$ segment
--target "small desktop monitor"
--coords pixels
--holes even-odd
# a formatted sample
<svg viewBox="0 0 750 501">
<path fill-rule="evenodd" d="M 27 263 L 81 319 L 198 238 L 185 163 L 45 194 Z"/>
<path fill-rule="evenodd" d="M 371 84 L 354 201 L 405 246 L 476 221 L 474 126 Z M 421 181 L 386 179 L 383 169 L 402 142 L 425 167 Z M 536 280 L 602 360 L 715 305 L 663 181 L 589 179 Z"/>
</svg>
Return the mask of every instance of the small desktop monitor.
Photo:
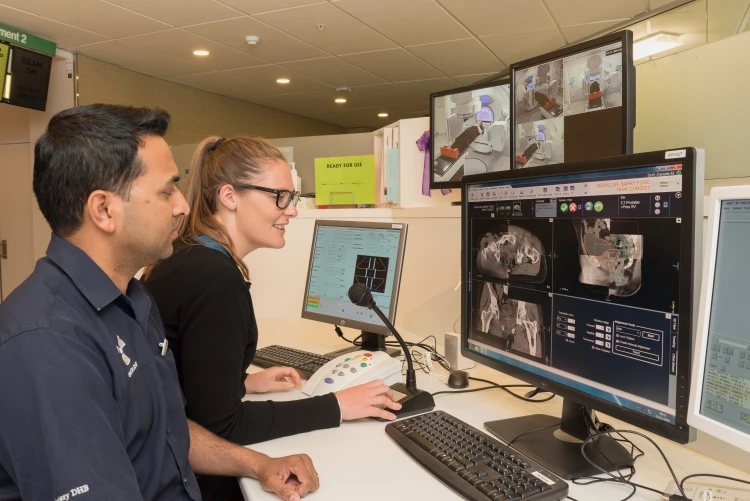
<svg viewBox="0 0 750 501">
<path fill-rule="evenodd" d="M 352 221 L 317 220 L 315 224 L 310 260 L 301 317 L 340 326 L 362 330 L 361 347 L 339 351 L 328 355 L 335 356 L 358 349 L 387 351 L 395 355 L 399 350 L 386 350 L 385 337 L 391 333 L 373 310 L 353 304 L 347 294 L 350 287 L 357 282 L 367 285 L 376 303 L 390 322 L 394 325 L 406 242 L 407 224 Z"/>
<path fill-rule="evenodd" d="M 522 170 L 478 177 L 466 183 L 463 191 L 462 252 L 462 352 L 466 357 L 564 397 L 563 416 L 534 415 L 484 424 L 507 443 L 525 432 L 546 427 L 551 429 L 524 435 L 512 445 L 567 479 L 596 472 L 581 455 L 581 442 L 597 429 L 594 409 L 680 443 L 691 440 L 687 418 L 696 286 L 701 254 L 703 151 L 684 148 Z M 616 441 L 603 436 L 589 445 L 588 454 L 603 468 L 612 470 L 600 452 L 620 468 L 632 464 L 631 458 Z M 559 428 L 568 435 L 561 441 Z"/>
<path fill-rule="evenodd" d="M 430 155 L 432 162 L 430 185 L 431 189 L 455 187 L 460 187 L 462 179 L 470 175 L 509 170 L 511 165 L 510 96 L 510 79 L 501 79 L 431 94 L 431 104 L 430 123 L 431 130 Z"/>
<path fill-rule="evenodd" d="M 513 168 L 518 169 L 593 159 L 632 153 L 633 131 L 635 124 L 635 70 L 632 57 L 632 31 L 622 31 L 511 65 L 513 148 Z"/>
<path fill-rule="evenodd" d="M 748 298 L 747 289 L 750 282 L 750 269 L 747 262 L 747 250 L 750 246 L 750 186 L 716 188 L 712 189 L 708 211 L 708 225 L 706 233 L 705 261 L 694 360 L 691 405 L 688 421 L 691 426 L 750 453 L 750 331 L 748 327 Z"/>
</svg>

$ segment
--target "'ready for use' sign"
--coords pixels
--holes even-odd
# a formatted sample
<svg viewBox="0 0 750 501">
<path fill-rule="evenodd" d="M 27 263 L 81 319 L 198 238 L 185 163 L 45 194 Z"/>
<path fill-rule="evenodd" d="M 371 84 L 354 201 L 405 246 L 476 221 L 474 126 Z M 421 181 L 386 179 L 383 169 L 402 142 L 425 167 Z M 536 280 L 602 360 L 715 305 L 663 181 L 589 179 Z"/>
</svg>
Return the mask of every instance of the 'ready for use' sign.
<svg viewBox="0 0 750 501">
<path fill-rule="evenodd" d="M 375 204 L 375 162 L 374 155 L 315 158 L 315 171 L 316 205 L 342 205 Z"/>
</svg>

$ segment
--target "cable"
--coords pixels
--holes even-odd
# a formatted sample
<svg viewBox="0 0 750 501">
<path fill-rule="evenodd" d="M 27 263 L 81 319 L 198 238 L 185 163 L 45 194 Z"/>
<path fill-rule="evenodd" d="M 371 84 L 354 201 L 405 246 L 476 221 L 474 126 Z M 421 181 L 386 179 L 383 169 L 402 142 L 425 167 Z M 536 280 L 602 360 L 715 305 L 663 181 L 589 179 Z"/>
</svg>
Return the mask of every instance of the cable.
<svg viewBox="0 0 750 501">
<path fill-rule="evenodd" d="M 662 495 L 664 490 L 658 490 L 626 480 L 620 473 L 620 477 L 614 475 L 608 472 L 592 461 L 586 453 L 585 448 L 586 444 L 594 440 L 599 436 L 604 435 L 610 436 L 615 433 L 621 436 L 624 433 L 634 434 L 642 437 L 649 441 L 658 451 L 664 460 L 675 483 L 678 487 L 683 498 L 688 499 L 684 492 L 683 488 L 666 456 L 662 450 L 651 438 L 640 432 L 629 430 L 609 430 L 595 433 L 589 436 L 581 445 L 581 451 L 587 462 L 603 473 L 611 477 L 610 479 L 600 479 L 603 481 L 612 481 L 627 484 L 634 488 L 633 493 L 622 501 L 624 501 L 631 498 L 635 493 L 637 487 L 652 491 Z"/>
</svg>

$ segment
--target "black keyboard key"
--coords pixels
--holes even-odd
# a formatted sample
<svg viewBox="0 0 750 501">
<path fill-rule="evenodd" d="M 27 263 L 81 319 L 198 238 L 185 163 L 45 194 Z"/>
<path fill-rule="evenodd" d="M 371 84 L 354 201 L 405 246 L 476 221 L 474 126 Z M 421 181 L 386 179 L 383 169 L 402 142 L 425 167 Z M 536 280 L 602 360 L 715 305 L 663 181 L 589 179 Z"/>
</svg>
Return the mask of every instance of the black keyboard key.
<svg viewBox="0 0 750 501">
<path fill-rule="evenodd" d="M 517 491 L 517 494 L 521 495 L 522 498 L 528 498 L 535 494 L 540 493 L 541 489 L 537 487 L 533 486 L 531 487 L 526 487 L 526 488 L 519 491 Z"/>
<path fill-rule="evenodd" d="M 430 453 L 438 449 L 438 447 L 434 444 L 417 433 L 415 432 L 408 432 L 406 435 L 407 437 L 416 443 L 425 450 Z"/>
<path fill-rule="evenodd" d="M 496 487 L 490 483 L 485 482 L 477 486 L 478 489 L 486 495 L 490 496 L 490 494 L 498 491 L 497 487 Z"/>
</svg>

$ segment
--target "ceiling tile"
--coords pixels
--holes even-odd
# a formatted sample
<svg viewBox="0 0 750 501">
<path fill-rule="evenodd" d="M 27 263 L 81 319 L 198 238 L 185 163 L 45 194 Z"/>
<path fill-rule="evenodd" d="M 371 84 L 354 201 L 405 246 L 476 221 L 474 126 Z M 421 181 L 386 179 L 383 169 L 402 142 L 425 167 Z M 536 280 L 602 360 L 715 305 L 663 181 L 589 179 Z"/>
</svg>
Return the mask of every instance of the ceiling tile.
<svg viewBox="0 0 750 501">
<path fill-rule="evenodd" d="M 470 39 L 407 47 L 407 49 L 449 76 L 491 72 L 501 72 L 505 67 L 495 56 L 474 38 Z"/>
<path fill-rule="evenodd" d="M 188 25 L 216 21 L 241 16 L 241 13 L 214 0 L 106 0 L 109 2 L 134 11 L 152 18 L 174 26 L 180 27 Z"/>
<path fill-rule="evenodd" d="M 481 36 L 533 30 L 553 27 L 554 23 L 540 0 L 440 0 L 441 4 L 448 10 L 476 36 Z"/>
<path fill-rule="evenodd" d="M 297 37 L 317 47 L 336 55 L 392 48 L 394 44 L 361 22 L 328 2 L 262 14 L 255 16 L 260 20 L 288 33 L 292 33 Z M 325 25 L 325 29 L 319 30 L 318 25 Z"/>
<path fill-rule="evenodd" d="M 224 46 L 179 29 L 173 29 L 155 33 L 126 38 L 127 42 L 191 62 L 217 70 L 223 70 L 267 64 L 266 62 L 249 55 Z M 201 57 L 193 55 L 193 50 L 204 49 L 210 52 L 209 56 Z"/>
<path fill-rule="evenodd" d="M 548 7 L 558 25 L 562 26 L 629 18 L 642 13 L 646 10 L 646 2 L 642 0 L 620 0 L 616 1 L 586 0 L 545 0 Z"/>
<path fill-rule="evenodd" d="M 517 62 L 557 49 L 566 45 L 564 40 L 556 27 L 551 29 L 539 30 L 521 33 L 516 33 L 481 37 L 481 39 L 493 52 L 498 57 L 509 66 Z M 519 39 L 525 40 L 525 43 L 519 43 Z"/>
<path fill-rule="evenodd" d="M 5 25 L 27 32 L 31 32 L 38 36 L 55 42 L 62 48 L 69 48 L 74 46 L 107 40 L 107 37 L 71 26 L 8 7 L 0 5 L 0 18 Z"/>
<path fill-rule="evenodd" d="M 227 71 L 226 73 L 243 80 L 247 82 L 255 95 L 292 94 L 304 92 L 324 90 L 331 90 L 331 87 L 327 85 L 308 78 L 277 65 L 266 65 Z M 289 84 L 278 84 L 275 80 L 282 77 L 291 79 Z"/>
<path fill-rule="evenodd" d="M 358 87 L 353 88 L 352 94 L 363 97 L 379 105 L 387 105 L 414 104 L 428 100 L 423 96 L 419 96 L 400 87 L 394 84 L 383 84 Z"/>
<path fill-rule="evenodd" d="M 325 83 L 334 87 L 345 86 L 353 87 L 358 86 L 386 83 L 383 79 L 359 68 L 341 59 L 333 57 L 286 63 L 282 64 L 281 66 L 311 78 Z"/>
<path fill-rule="evenodd" d="M 482 81 L 495 76 L 498 73 L 484 73 L 480 74 L 459 76 L 454 76 L 453 79 L 457 81 L 460 85 L 465 86 L 471 85 Z"/>
<path fill-rule="evenodd" d="M 649 10 L 654 10 L 664 6 L 671 3 L 678 3 L 676 2 L 680 0 L 647 0 L 649 3 Z M 709 5 L 709 10 L 711 7 L 711 5 Z"/>
<path fill-rule="evenodd" d="M 332 0 L 333 5 L 339 7 L 384 35 L 402 46 L 439 42 L 466 38 L 471 35 L 442 8 L 432 0 Z"/>
<path fill-rule="evenodd" d="M 340 104 L 333 101 L 338 94 L 334 91 L 315 91 L 312 92 L 263 97 L 262 102 L 264 105 L 293 113 L 300 113 L 308 111 L 330 112 L 374 106 L 374 103 L 361 97 L 350 94 L 346 94 L 347 103 Z"/>
<path fill-rule="evenodd" d="M 100 0 L 76 0 L 75 6 L 68 2 L 57 0 L 1 0 L 4 5 L 16 8 L 83 29 L 113 38 L 117 38 L 146 33 L 167 29 L 171 26 Z"/>
<path fill-rule="evenodd" d="M 149 50 L 145 50 L 118 40 L 112 40 L 98 43 L 73 48 L 75 51 L 99 60 L 139 72 L 162 78 L 167 78 L 209 71 L 208 68 L 187 62 Z"/>
<path fill-rule="evenodd" d="M 407 81 L 434 78 L 438 78 L 444 75 L 412 54 L 400 48 L 340 56 L 345 60 L 384 79 L 391 81 Z"/>
<path fill-rule="evenodd" d="M 267 61 L 277 63 L 324 57 L 329 55 L 307 43 L 306 43 L 250 17 L 245 17 L 187 27 L 186 30 L 206 38 L 241 51 Z M 260 37 L 260 42 L 253 46 L 247 44 L 244 38 L 249 35 L 254 35 Z"/>
<path fill-rule="evenodd" d="M 290 8 L 319 3 L 326 0 L 222 0 L 222 3 L 237 9 L 248 14 L 254 14 Z"/>
<path fill-rule="evenodd" d="M 457 82 L 450 78 L 441 78 L 437 79 L 424 80 L 408 82 L 400 82 L 396 85 L 418 96 L 423 101 L 429 101 L 429 95 L 433 93 L 456 88 L 460 86 Z"/>
<path fill-rule="evenodd" d="M 573 43 L 581 41 L 599 32 L 606 30 L 611 27 L 628 20 L 623 19 L 622 20 L 618 20 L 584 24 L 569 26 L 562 26 L 561 29 L 568 43 Z"/>
</svg>

